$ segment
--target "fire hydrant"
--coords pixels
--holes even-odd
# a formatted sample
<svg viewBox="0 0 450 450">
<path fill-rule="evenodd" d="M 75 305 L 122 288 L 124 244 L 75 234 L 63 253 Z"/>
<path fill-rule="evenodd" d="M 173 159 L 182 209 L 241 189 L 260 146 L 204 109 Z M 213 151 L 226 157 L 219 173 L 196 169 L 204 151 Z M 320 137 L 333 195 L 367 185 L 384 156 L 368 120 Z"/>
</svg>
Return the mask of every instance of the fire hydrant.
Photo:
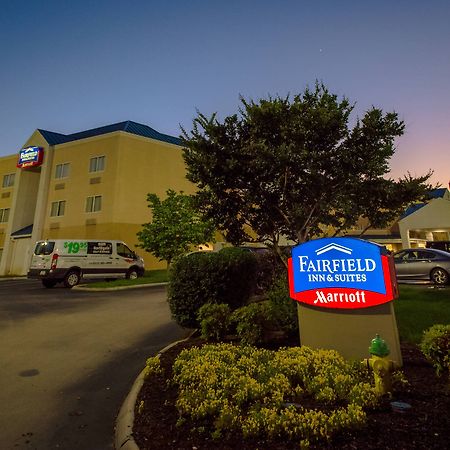
<svg viewBox="0 0 450 450">
<path fill-rule="evenodd" d="M 388 358 L 390 351 L 385 341 L 377 334 L 375 338 L 371 342 L 369 349 L 369 353 L 372 355 L 369 359 L 365 359 L 362 364 L 366 366 L 373 371 L 375 383 L 375 390 L 378 394 L 383 395 L 390 393 L 392 390 L 392 378 L 391 376 L 394 370 L 398 368 L 396 363 Z"/>
</svg>

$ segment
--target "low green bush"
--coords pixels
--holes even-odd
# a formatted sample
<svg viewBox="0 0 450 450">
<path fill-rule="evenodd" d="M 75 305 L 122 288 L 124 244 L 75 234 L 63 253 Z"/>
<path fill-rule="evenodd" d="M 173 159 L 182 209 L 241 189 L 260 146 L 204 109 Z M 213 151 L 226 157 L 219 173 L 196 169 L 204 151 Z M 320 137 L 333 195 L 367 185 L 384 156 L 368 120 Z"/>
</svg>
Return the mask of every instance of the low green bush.
<svg viewBox="0 0 450 450">
<path fill-rule="evenodd" d="M 355 370 L 355 365 L 344 360 L 337 352 L 328 350 L 313 350 L 307 347 L 284 348 L 277 351 L 256 348 L 251 346 L 236 346 L 229 344 L 217 344 L 184 350 L 177 358 L 173 366 L 173 381 L 178 387 L 177 407 L 182 421 L 191 420 L 193 426 L 208 424 L 215 438 L 225 433 L 241 432 L 245 438 L 286 438 L 299 441 L 304 447 L 310 442 L 328 440 L 341 430 L 363 426 L 366 421 L 365 409 L 375 407 L 379 400 L 373 387 L 361 375 L 361 371 Z M 306 405 L 313 405 L 312 410 Z"/>
<path fill-rule="evenodd" d="M 242 307 L 234 311 L 231 317 L 231 321 L 235 324 L 237 335 L 243 345 L 253 345 L 265 342 L 268 331 L 275 328 L 274 322 L 271 316 L 271 312 L 268 301 L 257 303 L 253 303 Z"/>
<path fill-rule="evenodd" d="M 424 331 L 421 343 L 420 344 L 420 349 L 427 359 L 431 362 L 439 376 L 446 372 L 450 377 L 450 325 L 437 324 Z"/>
<path fill-rule="evenodd" d="M 198 326 L 197 312 L 205 303 L 224 303 L 229 305 L 232 310 L 245 304 L 254 291 L 257 267 L 254 255 L 249 252 L 236 248 L 228 248 L 217 253 L 209 252 L 192 254 L 177 260 L 173 263 L 169 273 L 169 279 L 168 300 L 172 315 L 176 322 L 181 326 L 194 328 Z"/>
<path fill-rule="evenodd" d="M 245 304 L 254 292 L 256 287 L 257 265 L 257 261 L 256 256 L 252 253 L 236 247 L 224 248 L 217 253 L 215 261 L 217 298 L 217 303 L 226 303 L 233 309 L 237 308 Z"/>
<path fill-rule="evenodd" d="M 163 369 L 161 367 L 160 363 L 160 359 L 157 355 L 153 357 L 149 357 L 146 361 L 146 365 L 144 369 L 144 377 L 147 378 L 153 375 L 161 374 L 163 373 Z"/>
<path fill-rule="evenodd" d="M 290 296 L 288 282 L 286 274 L 283 274 L 277 278 L 267 293 L 267 298 L 269 302 L 270 312 L 272 319 L 277 326 L 277 328 L 285 332 L 287 336 L 297 336 L 299 331 L 298 326 L 297 303 Z"/>
<path fill-rule="evenodd" d="M 207 303 L 200 308 L 198 312 L 198 319 L 201 329 L 201 337 L 209 341 L 218 341 L 224 338 L 228 331 L 230 323 L 231 310 L 228 304 L 215 304 Z"/>
<path fill-rule="evenodd" d="M 264 252 L 255 254 L 257 265 L 256 285 L 259 293 L 263 293 L 267 292 L 278 278 L 284 274 L 286 274 L 286 268 L 281 261 L 278 255 L 276 255 L 271 251 L 266 251 Z"/>
</svg>

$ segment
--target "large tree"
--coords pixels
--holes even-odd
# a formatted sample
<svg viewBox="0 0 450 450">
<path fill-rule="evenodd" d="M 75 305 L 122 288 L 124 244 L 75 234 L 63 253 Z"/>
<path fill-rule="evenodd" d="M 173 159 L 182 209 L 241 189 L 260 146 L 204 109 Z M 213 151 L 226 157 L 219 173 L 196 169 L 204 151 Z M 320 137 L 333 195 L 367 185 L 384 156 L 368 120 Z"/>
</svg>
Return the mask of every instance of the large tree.
<svg viewBox="0 0 450 450">
<path fill-rule="evenodd" d="M 214 227 L 211 221 L 202 219 L 195 207 L 191 196 L 169 189 L 166 193 L 166 197 L 163 201 L 154 193 L 149 193 L 147 198 L 152 214 L 152 221 L 142 225 L 143 229 L 137 233 L 140 247 L 153 254 L 161 260 L 166 260 L 169 266 L 173 259 L 189 251 L 194 246 L 211 242 L 213 238 Z"/>
<path fill-rule="evenodd" d="M 272 97 L 254 102 L 241 98 L 242 105 L 238 113 L 219 121 L 215 113 L 209 118 L 199 112 L 190 131 L 183 129 L 184 157 L 188 172 L 187 178 L 198 186 L 197 202 L 206 218 L 213 220 L 229 241 L 236 244 L 253 240 L 265 242 L 278 250 L 280 235 L 299 243 L 331 231 L 339 233 L 355 224 L 360 216 L 366 217 L 372 226 L 383 227 L 411 202 L 420 199 L 430 187 L 427 182 L 432 172 L 416 179 L 409 174 L 397 181 L 387 177 L 390 159 L 395 152 L 394 139 L 404 133 L 404 124 L 395 112 L 387 113 L 373 107 L 351 125 L 351 116 L 354 106 L 345 98 L 339 99 L 322 84 L 316 83 L 315 87 L 291 98 Z"/>
</svg>

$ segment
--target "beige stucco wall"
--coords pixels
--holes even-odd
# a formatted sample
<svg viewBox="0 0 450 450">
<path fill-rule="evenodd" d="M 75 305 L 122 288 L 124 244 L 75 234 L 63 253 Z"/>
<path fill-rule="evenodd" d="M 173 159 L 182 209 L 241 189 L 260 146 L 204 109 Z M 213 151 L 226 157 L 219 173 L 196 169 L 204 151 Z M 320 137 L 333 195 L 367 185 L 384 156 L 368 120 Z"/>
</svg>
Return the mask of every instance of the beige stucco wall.
<svg viewBox="0 0 450 450">
<path fill-rule="evenodd" d="M 120 151 L 118 157 L 118 164 L 120 168 L 120 176 L 117 177 L 115 186 L 117 203 L 114 209 L 114 222 L 128 222 L 141 224 L 149 221 L 150 217 L 147 200 L 147 193 L 154 193 L 163 198 L 167 189 L 171 188 L 177 191 L 181 190 L 187 193 L 194 193 L 194 185 L 185 178 L 186 170 L 182 156 L 182 147 L 125 133 L 120 133 Z"/>
<path fill-rule="evenodd" d="M 11 212 L 14 190 L 17 180 L 15 180 L 14 186 L 8 187 L 2 187 L 3 181 L 4 176 L 9 174 L 16 173 L 17 155 L 11 155 L 13 156 L 1 157 L 0 160 L 0 209 L 10 208 L 10 219 L 8 222 L 0 223 L 0 249 L 3 249 L 5 240 L 6 230 L 7 232 L 8 223 L 11 219 Z"/>
</svg>

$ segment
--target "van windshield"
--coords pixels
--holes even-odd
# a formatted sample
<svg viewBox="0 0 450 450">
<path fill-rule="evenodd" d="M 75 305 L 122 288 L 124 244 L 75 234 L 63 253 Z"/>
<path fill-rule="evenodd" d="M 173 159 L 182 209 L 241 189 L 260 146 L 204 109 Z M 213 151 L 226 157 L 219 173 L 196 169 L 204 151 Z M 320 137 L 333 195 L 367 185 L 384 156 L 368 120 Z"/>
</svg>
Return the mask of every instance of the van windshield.
<svg viewBox="0 0 450 450">
<path fill-rule="evenodd" d="M 55 242 L 38 242 L 36 246 L 34 253 L 36 255 L 50 255 L 53 251 L 55 244 Z"/>
</svg>

